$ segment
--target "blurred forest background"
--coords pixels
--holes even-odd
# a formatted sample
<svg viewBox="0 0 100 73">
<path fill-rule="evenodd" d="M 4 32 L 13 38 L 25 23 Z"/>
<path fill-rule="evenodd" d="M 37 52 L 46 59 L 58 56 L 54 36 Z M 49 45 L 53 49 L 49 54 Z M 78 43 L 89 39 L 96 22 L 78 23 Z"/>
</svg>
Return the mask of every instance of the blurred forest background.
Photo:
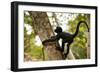
<svg viewBox="0 0 100 73">
<path fill-rule="evenodd" d="M 41 17 L 37 17 L 35 15 L 32 16 L 31 12 L 27 11 L 24 11 L 24 61 L 41 61 L 48 60 L 47 52 L 44 49 L 44 47 L 41 41 L 42 41 L 39 36 L 36 32 L 36 30 L 37 30 L 41 31 L 38 29 L 33 29 L 37 26 L 39 26 L 35 24 L 38 23 L 40 22 L 38 21 L 37 23 L 37 21 L 34 23 L 35 20 L 33 20 L 33 17 L 36 17 L 37 20 L 38 19 Z M 47 18 L 49 21 L 50 25 L 52 28 L 53 34 L 56 35 L 56 32 L 55 34 L 54 29 L 58 26 L 62 27 L 63 31 L 68 32 L 72 34 L 76 31 L 76 27 L 78 22 L 82 20 L 86 21 L 87 22 L 89 27 L 90 27 L 90 14 L 74 13 L 70 13 L 54 12 L 40 12 L 41 15 L 43 13 L 48 16 L 43 16 L 45 17 L 43 18 L 47 17 Z M 90 45 L 89 40 L 90 42 L 89 38 L 90 40 L 89 35 L 90 35 L 87 31 L 87 29 L 85 25 L 81 25 L 79 31 L 79 32 L 77 36 L 74 40 L 73 45 L 72 43 L 70 48 L 72 53 L 71 54 L 73 55 L 74 59 L 89 59 L 90 57 Z M 61 47 L 61 39 L 59 42 L 59 43 Z M 43 17 L 40 21 L 42 22 Z M 47 31 L 50 29 L 46 29 Z M 33 26 L 36 25 L 35 27 Z"/>
</svg>

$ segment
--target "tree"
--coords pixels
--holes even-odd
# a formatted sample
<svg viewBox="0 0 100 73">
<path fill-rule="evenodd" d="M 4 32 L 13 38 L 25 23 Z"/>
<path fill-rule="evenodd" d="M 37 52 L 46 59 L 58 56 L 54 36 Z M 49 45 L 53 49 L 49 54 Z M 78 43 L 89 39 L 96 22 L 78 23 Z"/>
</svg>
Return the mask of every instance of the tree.
<svg viewBox="0 0 100 73">
<path fill-rule="evenodd" d="M 32 26 L 35 32 L 35 34 L 39 35 L 40 38 L 42 42 L 47 39 L 51 37 L 51 36 L 55 36 L 54 35 L 51 25 L 47 16 L 46 12 L 28 12 L 31 14 L 32 18 L 32 23 L 33 21 Z M 42 45 L 45 47 L 43 47 L 47 54 L 48 58 L 48 60 L 59 60 L 63 59 L 62 53 L 58 50 L 56 49 L 60 49 L 59 46 L 58 42 L 56 41 L 52 42 L 45 42 L 47 43 Z"/>
</svg>

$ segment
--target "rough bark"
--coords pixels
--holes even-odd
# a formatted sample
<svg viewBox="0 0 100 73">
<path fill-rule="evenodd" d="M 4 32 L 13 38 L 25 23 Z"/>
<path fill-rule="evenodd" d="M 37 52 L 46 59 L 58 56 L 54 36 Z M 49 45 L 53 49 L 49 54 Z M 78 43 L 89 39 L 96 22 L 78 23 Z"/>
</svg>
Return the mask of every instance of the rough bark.
<svg viewBox="0 0 100 73">
<path fill-rule="evenodd" d="M 48 18 L 46 12 L 30 12 L 31 16 L 32 16 L 33 24 L 32 23 L 33 27 L 33 28 L 36 34 L 39 35 L 40 38 L 42 42 L 47 39 L 48 39 L 52 36 L 54 35 L 53 31 Z M 58 45 L 57 41 L 52 41 L 54 42 L 45 42 L 47 43 L 43 44 L 45 52 L 46 51 L 48 58 L 48 60 L 62 60 L 63 58 L 62 53 L 58 50 L 56 49 L 61 49 L 59 47 L 59 43 Z"/>
</svg>

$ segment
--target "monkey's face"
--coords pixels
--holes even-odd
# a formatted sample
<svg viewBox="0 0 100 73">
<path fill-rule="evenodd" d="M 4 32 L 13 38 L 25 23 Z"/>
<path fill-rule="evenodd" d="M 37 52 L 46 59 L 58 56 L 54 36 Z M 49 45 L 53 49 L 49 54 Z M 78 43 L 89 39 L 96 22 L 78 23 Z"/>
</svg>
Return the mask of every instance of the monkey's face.
<svg viewBox="0 0 100 73">
<path fill-rule="evenodd" d="M 55 32 L 58 33 L 62 32 L 62 28 L 60 27 L 56 27 Z"/>
</svg>

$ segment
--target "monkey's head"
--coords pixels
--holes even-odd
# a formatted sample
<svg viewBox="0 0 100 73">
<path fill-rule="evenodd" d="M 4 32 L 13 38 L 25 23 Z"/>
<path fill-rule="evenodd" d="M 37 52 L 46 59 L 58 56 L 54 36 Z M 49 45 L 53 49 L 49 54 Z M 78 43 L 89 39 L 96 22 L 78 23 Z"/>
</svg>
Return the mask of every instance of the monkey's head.
<svg viewBox="0 0 100 73">
<path fill-rule="evenodd" d="M 58 33 L 62 32 L 62 28 L 58 26 L 57 28 L 56 26 L 55 32 Z"/>
</svg>

